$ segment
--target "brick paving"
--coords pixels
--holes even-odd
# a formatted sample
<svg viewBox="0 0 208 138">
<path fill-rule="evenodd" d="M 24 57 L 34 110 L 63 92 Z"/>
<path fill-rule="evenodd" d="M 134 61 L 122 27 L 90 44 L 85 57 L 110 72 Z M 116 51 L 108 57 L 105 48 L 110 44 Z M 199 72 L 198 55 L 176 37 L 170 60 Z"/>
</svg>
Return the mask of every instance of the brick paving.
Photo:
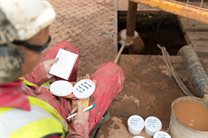
<svg viewBox="0 0 208 138">
<path fill-rule="evenodd" d="M 129 138 L 133 137 L 128 132 L 126 123 L 129 116 L 134 114 L 138 114 L 144 117 L 154 115 L 160 118 L 164 124 L 163 129 L 166 130 L 169 124 L 170 108 L 171 102 L 176 98 L 182 96 L 181 92 L 172 79 L 161 57 L 153 56 L 128 56 L 122 56 L 120 63 L 123 68 L 124 68 L 126 79 L 122 93 L 115 99 L 110 108 L 111 119 L 107 123 L 103 125 L 99 132 L 99 138 Z M 53 39 L 52 44 L 54 44 L 63 40 L 67 40 L 79 47 L 81 54 L 81 62 L 79 72 L 79 76 L 94 72 L 96 67 L 100 64 L 115 58 L 117 51 L 117 0 L 89 0 L 85 1 L 79 0 L 51 0 L 57 12 L 57 16 L 56 21 L 52 24 L 51 29 Z M 185 69 L 181 67 L 183 64 L 180 59 L 174 57 L 174 62 L 180 74 L 184 74 Z M 127 2 L 123 0 L 119 0 L 118 2 L 124 2 L 119 4 L 120 10 L 125 10 Z M 187 79 L 183 80 L 187 83 Z"/>
<path fill-rule="evenodd" d="M 116 0 L 89 0 L 85 1 L 81 0 L 52 0 L 50 1 L 57 12 L 57 16 L 55 22 L 51 26 L 50 30 L 53 38 L 52 44 L 54 44 L 64 40 L 70 41 L 80 49 L 81 53 L 81 62 L 78 76 L 81 76 L 90 73 L 94 72 L 97 66 L 109 60 L 113 61 L 116 55 L 117 51 L 117 5 Z"/>
</svg>

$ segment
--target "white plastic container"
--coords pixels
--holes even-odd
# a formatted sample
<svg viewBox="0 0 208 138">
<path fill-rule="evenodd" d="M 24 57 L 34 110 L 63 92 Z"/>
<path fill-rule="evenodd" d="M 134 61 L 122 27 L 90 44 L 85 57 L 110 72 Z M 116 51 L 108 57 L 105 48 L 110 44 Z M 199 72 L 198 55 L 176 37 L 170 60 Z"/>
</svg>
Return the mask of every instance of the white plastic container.
<svg viewBox="0 0 208 138">
<path fill-rule="evenodd" d="M 54 95 L 62 97 L 72 94 L 73 90 L 73 86 L 70 82 L 63 80 L 59 80 L 54 82 L 50 85 L 50 92 Z"/>
<path fill-rule="evenodd" d="M 139 135 L 143 129 L 144 127 L 144 119 L 141 117 L 137 115 L 132 115 L 132 116 L 128 118 L 128 123 L 127 121 L 128 127 L 129 132 L 133 135 Z"/>
<path fill-rule="evenodd" d="M 94 92 L 96 87 L 94 82 L 92 80 L 86 79 L 85 79 L 78 81 L 74 86 L 69 82 L 64 80 L 60 80 L 53 82 L 50 86 L 50 92 L 54 95 L 61 97 L 69 98 L 76 97 L 78 99 L 85 99 L 91 96 Z"/>
<path fill-rule="evenodd" d="M 171 137 L 167 132 L 161 131 L 159 131 L 155 133 L 153 137 L 154 138 L 171 138 Z"/>
<path fill-rule="evenodd" d="M 95 89 L 95 84 L 92 80 L 88 79 L 84 79 L 82 80 L 81 80 L 74 85 L 73 92 L 74 96 L 79 99 L 85 99 L 89 97 L 94 93 Z"/>
<path fill-rule="evenodd" d="M 154 134 L 155 133 L 161 130 L 162 126 L 162 124 L 160 120 L 156 117 L 152 116 L 151 116 L 145 119 L 145 130 L 146 134 L 150 135 L 148 136 L 153 136 Z"/>
<path fill-rule="evenodd" d="M 134 138 L 146 138 L 142 136 L 133 136 L 135 137 L 131 137 Z"/>
</svg>

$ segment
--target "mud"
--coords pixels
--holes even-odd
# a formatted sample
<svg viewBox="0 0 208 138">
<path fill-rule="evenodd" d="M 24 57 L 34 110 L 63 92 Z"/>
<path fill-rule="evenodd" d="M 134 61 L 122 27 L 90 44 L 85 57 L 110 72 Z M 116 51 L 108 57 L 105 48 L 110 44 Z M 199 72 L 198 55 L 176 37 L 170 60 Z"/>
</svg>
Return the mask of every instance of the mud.
<svg viewBox="0 0 208 138">
<path fill-rule="evenodd" d="M 162 122 L 164 131 L 168 128 L 171 109 L 171 103 L 177 98 L 183 96 L 178 87 L 175 83 L 167 69 L 164 64 L 164 62 L 160 56 L 132 56 L 122 55 L 120 64 L 124 69 L 126 79 L 124 85 L 124 89 L 119 95 L 113 102 L 109 110 L 110 111 L 111 119 L 107 123 L 103 125 L 100 131 L 100 136 L 107 138 L 132 138 L 127 129 L 127 119 L 132 115 L 141 115 L 144 119 L 150 116 L 155 116 L 159 118 Z M 177 59 L 173 59 L 174 63 L 173 64 L 181 71 L 183 67 L 182 64 L 179 64 Z M 115 117 L 119 119 L 119 121 L 115 120 Z M 147 137 L 144 132 L 143 136 Z M 181 78 L 186 78 L 185 76 Z M 185 74 L 184 72 L 181 74 Z"/>
<path fill-rule="evenodd" d="M 196 101 L 190 100 L 183 100 L 178 102 L 173 105 L 173 109 L 175 113 L 176 116 L 182 124 L 195 130 L 204 131 L 208 131 L 208 106 L 202 104 Z"/>
</svg>

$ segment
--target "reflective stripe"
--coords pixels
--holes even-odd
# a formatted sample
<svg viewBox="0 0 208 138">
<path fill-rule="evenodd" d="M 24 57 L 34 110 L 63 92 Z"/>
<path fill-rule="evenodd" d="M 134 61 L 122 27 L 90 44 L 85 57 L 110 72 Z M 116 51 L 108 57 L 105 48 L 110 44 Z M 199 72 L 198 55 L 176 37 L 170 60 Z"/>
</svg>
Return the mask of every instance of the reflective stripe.
<svg viewBox="0 0 208 138">
<path fill-rule="evenodd" d="M 27 80 L 23 77 L 18 78 L 23 81 L 22 82 L 26 85 L 32 87 L 37 86 L 39 86 Z M 49 89 L 51 81 L 50 83 L 50 80 L 40 85 L 41 86 Z"/>
<path fill-rule="evenodd" d="M 56 110 L 56 109 L 51 106 L 51 105 L 46 102 L 34 97 L 28 96 L 29 100 L 31 105 L 36 105 L 40 107 L 55 117 L 61 122 L 66 132 L 68 131 L 68 125 L 67 123 L 62 117 Z"/>
<path fill-rule="evenodd" d="M 33 86 L 37 86 L 37 85 L 27 80 L 23 77 L 18 78 L 23 81 L 22 82 L 25 84 L 25 85 L 33 87 Z"/>
<path fill-rule="evenodd" d="M 56 119 L 53 117 L 45 111 L 39 107 L 35 106 L 32 106 L 31 109 L 32 110 L 28 112 L 28 111 L 17 109 L 15 109 L 8 111 L 0 116 L 1 118 L 1 124 L 2 126 L 1 127 L 3 134 L 2 136 L 6 136 L 7 137 L 14 132 L 20 128 L 32 122 L 39 120 L 43 118 L 51 118 Z M 10 126 L 11 124 L 12 126 L 12 127 Z"/>
<path fill-rule="evenodd" d="M 32 97 L 28 96 L 31 105 L 31 109 L 30 111 L 26 111 L 21 109 L 13 108 L 0 108 L 0 138 L 6 138 L 11 136 L 14 137 L 22 137 L 20 138 L 31 136 L 43 137 L 43 136 L 54 133 L 60 133 L 64 135 L 68 130 L 68 126 L 64 119 L 60 116 L 60 115 L 52 106 L 45 102 L 34 97 Z M 51 124 L 54 127 L 50 127 Z"/>
<path fill-rule="evenodd" d="M 51 84 L 50 80 L 42 84 L 41 85 L 41 86 L 49 89 L 50 88 L 50 84 Z"/>
<path fill-rule="evenodd" d="M 9 108 L 5 107 L 4 109 L 2 108 L 0 108 L 0 115 L 1 115 L 7 112 L 8 111 L 13 109 L 14 108 Z"/>
<path fill-rule="evenodd" d="M 62 123 L 57 122 L 55 119 L 49 118 L 46 118 L 39 120 L 28 124 L 21 128 L 17 131 L 12 134 L 11 133 L 11 138 L 17 138 L 17 135 L 20 138 L 28 138 L 29 135 L 29 138 L 39 138 L 45 136 L 47 136 L 49 134 L 55 134 L 53 133 L 63 134 L 63 128 L 61 124 Z M 38 126 L 40 127 L 37 127 Z"/>
</svg>

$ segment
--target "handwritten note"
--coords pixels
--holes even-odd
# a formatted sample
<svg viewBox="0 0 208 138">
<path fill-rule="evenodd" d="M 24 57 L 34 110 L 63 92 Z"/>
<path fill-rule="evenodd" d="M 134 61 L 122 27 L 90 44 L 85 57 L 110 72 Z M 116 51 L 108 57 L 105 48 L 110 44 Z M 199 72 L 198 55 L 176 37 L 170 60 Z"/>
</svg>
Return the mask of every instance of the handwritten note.
<svg viewBox="0 0 208 138">
<path fill-rule="evenodd" d="M 49 73 L 55 76 L 62 78 L 66 80 L 68 80 L 70 76 L 74 66 L 78 57 L 78 55 L 74 53 L 67 51 L 63 49 L 59 49 L 58 54 L 57 52 L 56 58 L 58 58 L 58 61 L 52 65 L 51 69 L 50 69 Z"/>
</svg>

